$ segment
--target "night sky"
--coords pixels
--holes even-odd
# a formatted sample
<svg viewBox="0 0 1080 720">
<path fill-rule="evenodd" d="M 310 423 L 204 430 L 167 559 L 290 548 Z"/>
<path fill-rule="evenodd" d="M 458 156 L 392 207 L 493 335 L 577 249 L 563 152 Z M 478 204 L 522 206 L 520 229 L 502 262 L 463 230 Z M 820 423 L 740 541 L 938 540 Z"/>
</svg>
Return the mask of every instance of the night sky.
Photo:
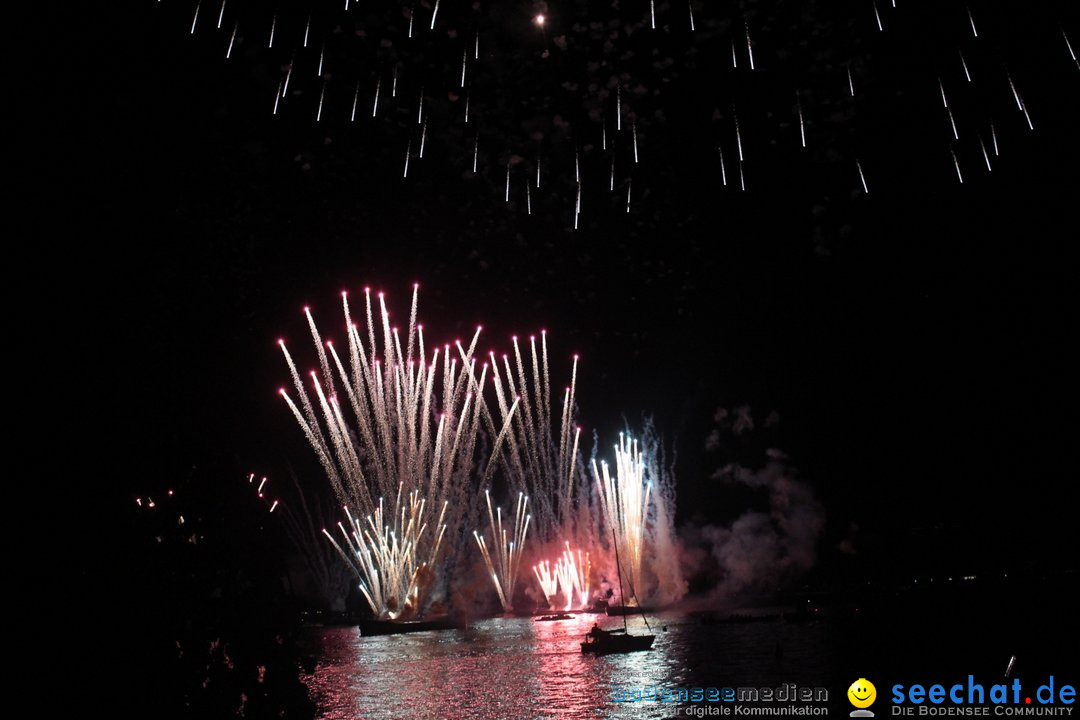
<svg viewBox="0 0 1080 720">
<path fill-rule="evenodd" d="M 949 567 L 1060 568 L 1075 520 L 1076 336 L 1080 69 L 1069 57 L 1062 30 L 1076 46 L 1080 31 L 1071 3 L 971 3 L 980 37 L 973 38 L 963 3 L 880 5 L 887 31 L 877 32 L 871 2 L 696 5 L 696 32 L 690 34 L 682 5 L 658 5 L 660 29 L 648 31 L 647 2 L 631 12 L 638 26 L 607 49 L 573 21 L 585 3 L 552 6 L 545 35 L 530 22 L 536 8 L 525 2 L 476 7 L 444 2 L 435 36 L 424 27 L 413 46 L 400 41 L 408 20 L 397 3 L 374 3 L 352 16 L 364 37 L 334 31 L 330 6 L 316 4 L 316 27 L 329 41 L 326 116 L 317 124 L 316 49 L 298 51 L 293 92 L 272 116 L 273 99 L 307 5 L 282 2 L 281 41 L 267 51 L 259 4 L 241 6 L 241 42 L 226 63 L 227 30 L 213 31 L 217 5 L 204 3 L 201 30 L 189 35 L 193 2 L 163 1 L 89 6 L 54 20 L 71 38 L 34 71 L 44 94 L 35 163 L 47 177 L 44 244 L 49 255 L 41 296 L 62 286 L 68 307 L 49 321 L 52 348 L 69 359 L 75 418 L 87 468 L 76 488 L 102 541 L 124 543 L 110 528 L 138 496 L 207 476 L 218 485 L 312 461 L 276 390 L 289 380 L 274 341 L 307 342 L 301 307 L 310 303 L 325 332 L 339 321 L 341 289 L 382 288 L 402 314 L 413 282 L 421 283 L 421 314 L 434 339 L 453 340 L 484 324 L 484 348 L 507 348 L 509 335 L 548 329 L 553 358 L 581 353 L 580 422 L 608 446 L 615 431 L 649 413 L 676 448 L 680 522 L 722 522 L 732 512 L 711 472 L 731 459 L 704 451 L 716 409 L 749 405 L 757 418 L 776 410 L 782 421 L 765 443 L 783 449 L 826 508 L 826 527 L 819 554 L 826 566 L 854 522 L 868 563 L 888 578 L 943 552 Z M 625 127 L 616 152 L 617 191 L 610 195 L 597 111 L 612 117 L 610 97 L 599 92 L 616 72 L 626 74 L 638 122 L 641 162 L 632 167 Z M 475 129 L 464 127 L 458 82 L 461 48 L 479 26 L 486 57 L 470 83 L 473 125 L 480 127 L 479 178 L 470 173 Z M 405 144 L 419 139 L 415 116 L 420 83 L 431 106 L 426 152 L 402 179 Z M 348 120 L 353 85 L 368 105 L 378 68 L 382 78 L 382 117 Z M 754 36 L 756 70 L 730 67 L 730 42 L 744 43 L 743 13 Z M 546 179 L 528 216 L 521 197 L 540 146 Z M 580 230 L 573 231 L 574 147 L 580 147 L 584 189 Z M 745 193 L 733 181 L 735 114 L 747 152 Z M 990 143 L 990 120 L 1002 147 L 988 175 L 977 140 Z M 1036 127 L 1030 132 L 1009 91 L 1006 72 L 1015 80 Z M 947 88 L 961 138 L 954 144 L 937 77 Z M 808 149 L 799 148 L 795 90 L 807 115 Z M 398 101 L 384 96 L 395 62 L 403 71 Z M 503 202 L 506 162 L 512 163 L 514 202 Z M 626 214 L 624 182 L 632 171 L 634 201 Z M 606 24 L 615 12 L 606 4 L 589 17 Z M 949 147 L 955 145 L 965 179 L 959 185 Z M 966 83 L 957 52 L 962 50 L 976 82 Z M 718 147 L 723 148 L 729 186 L 721 184 Z M 870 193 L 862 192 L 855 159 L 864 169 Z"/>
</svg>

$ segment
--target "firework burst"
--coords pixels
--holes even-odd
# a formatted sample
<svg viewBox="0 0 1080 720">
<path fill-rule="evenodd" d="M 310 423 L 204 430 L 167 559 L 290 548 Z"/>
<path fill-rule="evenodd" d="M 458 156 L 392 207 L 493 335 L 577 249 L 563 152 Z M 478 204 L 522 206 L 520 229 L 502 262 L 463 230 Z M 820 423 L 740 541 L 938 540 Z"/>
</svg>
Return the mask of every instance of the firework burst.
<svg viewBox="0 0 1080 720">
<path fill-rule="evenodd" d="M 321 372 L 310 371 L 310 384 L 305 384 L 283 340 L 279 344 L 291 374 L 297 402 L 282 388 L 281 394 L 319 460 L 335 494 L 348 515 L 348 525 L 338 524 L 344 547 L 334 539 L 336 548 L 349 560 L 371 609 L 380 617 L 399 618 L 422 612 L 438 574 L 434 569 L 445 537 L 457 538 L 476 454 L 477 432 L 486 409 L 482 399 L 487 367 L 478 370 L 474 355 L 480 327 L 467 347 L 458 342 L 434 348 L 428 356 L 422 327 L 417 321 L 418 290 L 415 285 L 404 339 L 392 325 L 383 294 L 378 293 L 376 313 L 370 290 L 365 289 L 366 338 L 353 321 L 346 292 L 342 298 L 347 343 L 344 362 L 332 341 L 323 341 L 309 308 L 304 308 Z M 385 499 L 396 498 L 388 514 Z M 356 424 L 345 421 L 349 410 Z"/>
</svg>

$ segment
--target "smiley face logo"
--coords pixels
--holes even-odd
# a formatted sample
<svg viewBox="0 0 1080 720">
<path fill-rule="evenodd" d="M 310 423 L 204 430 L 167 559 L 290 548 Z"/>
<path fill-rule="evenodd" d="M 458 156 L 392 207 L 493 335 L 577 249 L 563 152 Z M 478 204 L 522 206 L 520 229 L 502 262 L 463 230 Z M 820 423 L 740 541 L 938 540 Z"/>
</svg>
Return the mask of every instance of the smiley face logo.
<svg viewBox="0 0 1080 720">
<path fill-rule="evenodd" d="M 873 704 L 876 698 L 876 689 L 874 685 L 864 678 L 860 678 L 853 683 L 848 689 L 847 694 L 849 700 L 854 707 L 861 709 L 866 708 Z"/>
</svg>

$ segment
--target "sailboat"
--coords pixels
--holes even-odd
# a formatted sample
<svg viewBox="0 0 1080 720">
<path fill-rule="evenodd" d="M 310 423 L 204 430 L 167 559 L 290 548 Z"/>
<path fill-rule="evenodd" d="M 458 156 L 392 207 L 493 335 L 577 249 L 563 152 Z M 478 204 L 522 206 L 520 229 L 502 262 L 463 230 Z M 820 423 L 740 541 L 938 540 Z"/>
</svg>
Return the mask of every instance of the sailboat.
<svg viewBox="0 0 1080 720">
<path fill-rule="evenodd" d="M 638 635 L 629 634 L 625 614 L 622 614 L 624 628 L 607 631 L 601 629 L 595 624 L 581 644 L 582 653 L 605 654 L 622 653 L 647 650 L 651 649 L 656 636 L 650 634 Z M 624 597 L 622 584 L 621 567 L 619 557 L 617 540 L 612 529 L 620 588 L 620 597 Z M 648 629 L 648 622 L 643 613 L 641 613 Z"/>
</svg>

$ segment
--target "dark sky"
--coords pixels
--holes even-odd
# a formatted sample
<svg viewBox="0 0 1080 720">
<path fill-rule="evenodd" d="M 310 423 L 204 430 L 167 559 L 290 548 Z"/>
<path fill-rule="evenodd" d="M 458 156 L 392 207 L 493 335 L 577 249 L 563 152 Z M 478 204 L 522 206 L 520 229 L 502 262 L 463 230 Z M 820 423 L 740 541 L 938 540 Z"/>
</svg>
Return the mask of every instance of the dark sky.
<svg viewBox="0 0 1080 720">
<path fill-rule="evenodd" d="M 531 25 L 529 4 L 443 4 L 441 33 L 421 32 L 413 45 L 401 40 L 407 23 L 397 3 L 368 3 L 342 31 L 329 5 L 316 6 L 313 26 L 328 43 L 325 117 L 315 124 L 317 49 L 296 49 L 307 4 L 283 3 L 275 49 L 265 48 L 265 6 L 236 3 L 242 41 L 226 64 L 227 30 L 213 31 L 216 3 L 203 3 L 196 35 L 188 33 L 195 3 L 168 0 L 85 8 L 86 18 L 55 18 L 74 36 L 51 67 L 39 164 L 50 176 L 48 214 L 66 223 L 46 242 L 50 279 L 72 292 L 67 317 L 79 342 L 76 386 L 93 393 L 77 405 L 104 506 L 181 481 L 193 466 L 255 470 L 308 459 L 276 390 L 288 378 L 273 341 L 307 342 L 300 307 L 310 302 L 325 331 L 338 320 L 340 289 L 381 286 L 403 314 L 411 282 L 421 282 L 421 312 L 433 335 L 450 340 L 482 322 L 490 347 L 505 348 L 510 333 L 549 329 L 553 356 L 581 352 L 581 422 L 607 444 L 623 418 L 651 412 L 678 447 L 681 515 L 723 516 L 708 474 L 723 460 L 703 452 L 714 409 L 744 404 L 782 417 L 777 441 L 824 500 L 831 543 L 854 521 L 871 530 L 884 557 L 904 556 L 910 530 L 944 522 L 986 555 L 1057 559 L 1075 516 L 1076 220 L 1080 70 L 1069 58 L 1062 29 L 1076 45 L 1080 29 L 1067 3 L 972 3 L 980 37 L 973 37 L 963 3 L 880 5 L 887 31 L 877 32 L 871 2 L 695 5 L 697 31 L 690 35 L 681 5 L 659 4 L 660 30 L 624 1 L 617 29 L 573 28 L 585 3 L 555 6 L 546 36 Z M 600 149 L 599 117 L 614 118 L 609 90 L 619 76 L 640 131 L 641 161 L 634 167 L 626 130 L 614 140 L 618 191 L 608 194 L 608 154 Z M 458 77 L 462 48 L 478 27 L 486 56 L 470 77 L 472 127 L 464 127 Z M 426 154 L 401 178 L 406 144 L 420 141 L 414 114 L 421 84 L 430 112 Z M 348 119 L 355 83 L 366 106 L 377 76 L 383 78 L 381 118 Z M 539 147 L 546 177 L 528 216 L 521 197 Z M 730 68 L 731 40 L 745 53 L 744 16 L 753 35 L 756 70 Z M 745 194 L 734 187 L 736 114 L 747 156 Z M 272 116 L 274 91 L 295 48 L 293 92 Z M 573 232 L 575 146 L 584 174 L 581 228 Z M 990 122 L 1001 146 L 988 175 L 978 143 L 991 144 Z M 1017 84 L 1036 128 L 1030 131 L 1009 90 L 1007 72 Z M 807 118 L 809 148 L 799 148 L 795 90 Z M 961 139 L 954 143 L 937 77 L 946 87 Z M 480 177 L 470 173 L 475 127 L 480 127 Z M 399 100 L 384 97 L 395 64 L 401 71 Z M 512 163 L 514 203 L 503 203 L 506 162 Z M 615 16 L 605 5 L 588 18 L 603 25 Z M 632 175 L 633 208 L 625 214 L 625 181 Z M 957 183 L 950 147 L 956 151 L 966 182 Z M 721 185 L 718 146 L 723 149 L 729 186 Z M 966 83 L 958 56 L 962 50 L 975 82 Z M 866 173 L 870 194 L 861 191 L 856 158 Z"/>
</svg>

